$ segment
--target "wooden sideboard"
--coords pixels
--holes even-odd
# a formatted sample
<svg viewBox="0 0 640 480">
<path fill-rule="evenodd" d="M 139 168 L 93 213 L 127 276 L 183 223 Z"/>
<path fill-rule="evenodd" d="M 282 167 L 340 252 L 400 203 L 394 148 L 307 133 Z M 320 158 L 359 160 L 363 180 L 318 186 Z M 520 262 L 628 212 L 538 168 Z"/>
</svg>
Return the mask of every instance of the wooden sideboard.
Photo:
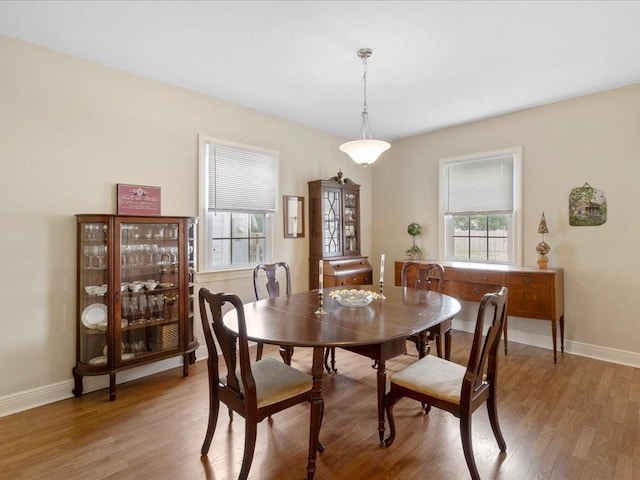
<svg viewBox="0 0 640 480">
<path fill-rule="evenodd" d="M 559 268 L 540 269 L 531 267 L 515 267 L 500 265 L 439 261 L 445 270 L 443 294 L 444 293 L 460 300 L 479 302 L 485 293 L 495 292 L 502 286 L 509 288 L 508 308 L 507 313 L 511 316 L 551 321 L 554 363 L 557 363 L 557 324 L 560 328 L 561 349 L 564 353 L 564 292 L 563 269 Z M 394 261 L 395 284 L 401 286 L 401 272 L 404 261 Z M 417 271 L 410 268 L 407 274 L 409 286 L 417 280 Z M 507 353 L 507 330 L 505 322 L 505 353 Z"/>
</svg>

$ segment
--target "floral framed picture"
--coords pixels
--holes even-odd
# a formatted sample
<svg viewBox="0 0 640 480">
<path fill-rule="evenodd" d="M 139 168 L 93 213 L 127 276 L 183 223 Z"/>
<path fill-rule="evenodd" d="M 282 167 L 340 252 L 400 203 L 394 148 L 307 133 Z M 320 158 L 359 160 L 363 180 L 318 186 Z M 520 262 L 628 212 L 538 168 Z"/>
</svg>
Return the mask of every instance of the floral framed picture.
<svg viewBox="0 0 640 480">
<path fill-rule="evenodd" d="M 572 190 L 569 197 L 569 220 L 571 226 L 598 226 L 604 224 L 607 218 L 607 204 L 605 196 L 602 191 L 592 187 L 587 182 L 581 187 L 577 187 Z"/>
</svg>

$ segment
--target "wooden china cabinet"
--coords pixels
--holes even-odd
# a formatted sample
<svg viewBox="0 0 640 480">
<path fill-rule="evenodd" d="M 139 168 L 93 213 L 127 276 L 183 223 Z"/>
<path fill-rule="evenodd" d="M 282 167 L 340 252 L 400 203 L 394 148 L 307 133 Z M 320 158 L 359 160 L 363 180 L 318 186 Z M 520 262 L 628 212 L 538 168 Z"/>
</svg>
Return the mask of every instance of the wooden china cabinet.
<svg viewBox="0 0 640 480">
<path fill-rule="evenodd" d="M 110 401 L 116 397 L 116 372 L 174 356 L 184 356 L 183 375 L 188 377 L 189 365 L 195 362 L 195 351 L 198 345 L 193 328 L 194 289 L 193 278 L 196 262 L 196 232 L 197 218 L 190 217 L 138 216 L 83 214 L 77 216 L 77 312 L 76 365 L 73 369 L 75 383 L 73 393 L 77 398 L 83 394 L 83 376 L 110 375 Z"/>
<path fill-rule="evenodd" d="M 309 200 L 310 256 L 309 281 L 310 289 L 318 289 L 319 277 L 319 260 L 323 259 L 323 287 L 346 285 L 372 284 L 372 267 L 368 261 L 368 257 L 361 255 L 360 197 L 360 186 L 348 178 L 344 178 L 341 170 L 337 175 L 327 180 L 309 181 Z"/>
</svg>

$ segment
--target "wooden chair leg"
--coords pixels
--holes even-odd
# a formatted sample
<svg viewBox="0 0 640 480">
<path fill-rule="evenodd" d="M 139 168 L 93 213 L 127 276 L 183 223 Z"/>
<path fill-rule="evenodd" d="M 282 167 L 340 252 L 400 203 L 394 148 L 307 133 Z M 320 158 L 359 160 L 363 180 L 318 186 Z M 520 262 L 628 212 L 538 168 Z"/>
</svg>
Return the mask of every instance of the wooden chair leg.
<svg viewBox="0 0 640 480">
<path fill-rule="evenodd" d="M 207 455 L 211 444 L 214 433 L 216 428 L 219 410 L 219 401 L 217 396 L 212 396 L 210 402 L 208 424 L 203 444 L 201 448 L 201 455 Z"/>
<path fill-rule="evenodd" d="M 246 419 L 245 428 L 245 434 L 244 451 L 241 470 L 237 480 L 246 480 L 248 477 L 254 455 L 257 436 L 257 424 Z"/>
<path fill-rule="evenodd" d="M 324 360 L 324 365 L 327 373 L 336 373 L 337 371 L 335 368 L 335 347 L 328 347 L 325 349 Z"/>
<path fill-rule="evenodd" d="M 451 328 L 444 333 L 445 341 L 445 357 L 443 357 L 447 360 L 451 360 L 452 339 L 452 335 Z"/>
<path fill-rule="evenodd" d="M 281 346 L 279 350 L 281 356 L 285 364 L 290 365 L 291 365 L 291 362 L 294 350 L 294 347 L 290 346 Z"/>
<path fill-rule="evenodd" d="M 261 343 L 257 343 L 256 360 L 257 361 L 261 360 L 263 352 L 263 347 L 265 346 Z"/>
<path fill-rule="evenodd" d="M 386 416 L 388 421 L 389 427 L 389 435 L 384 441 L 384 445 L 387 447 L 391 446 L 395 439 L 396 430 L 395 425 L 395 420 L 393 414 L 393 406 L 397 403 L 398 399 L 395 395 L 393 384 L 392 384 L 389 392 L 385 397 L 385 404 Z"/>
<path fill-rule="evenodd" d="M 443 343 L 441 334 L 436 334 L 434 338 L 434 342 L 436 343 L 436 352 L 438 357 L 443 358 L 444 358 Z"/>
<path fill-rule="evenodd" d="M 502 452 L 506 452 L 506 443 L 502 434 L 499 423 L 497 412 L 497 404 L 495 395 L 491 394 L 487 400 L 487 409 L 490 422 L 493 432 L 499 447 Z"/>
<path fill-rule="evenodd" d="M 465 415 L 463 414 L 460 419 L 460 431 L 464 455 L 472 480 L 481 480 L 476 466 L 473 452 L 471 432 L 471 415 Z"/>
</svg>

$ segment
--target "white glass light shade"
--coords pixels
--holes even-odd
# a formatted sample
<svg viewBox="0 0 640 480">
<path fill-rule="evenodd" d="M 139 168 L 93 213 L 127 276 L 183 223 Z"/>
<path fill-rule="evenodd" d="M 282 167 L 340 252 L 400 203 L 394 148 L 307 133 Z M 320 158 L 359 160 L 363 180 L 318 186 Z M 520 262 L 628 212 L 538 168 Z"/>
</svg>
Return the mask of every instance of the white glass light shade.
<svg viewBox="0 0 640 480">
<path fill-rule="evenodd" d="M 382 153 L 390 148 L 390 144 L 384 141 L 376 140 L 355 140 L 340 145 L 339 149 L 347 154 L 357 163 L 365 166 L 375 162 Z"/>
</svg>

